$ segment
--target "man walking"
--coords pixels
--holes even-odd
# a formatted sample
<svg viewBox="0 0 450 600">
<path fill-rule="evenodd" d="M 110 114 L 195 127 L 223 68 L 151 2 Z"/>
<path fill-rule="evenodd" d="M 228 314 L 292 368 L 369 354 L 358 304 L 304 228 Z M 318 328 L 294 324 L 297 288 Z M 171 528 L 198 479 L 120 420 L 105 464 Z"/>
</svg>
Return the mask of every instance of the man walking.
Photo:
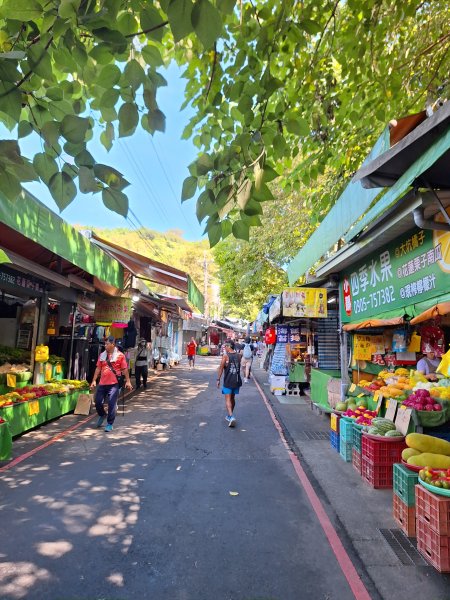
<svg viewBox="0 0 450 600">
<path fill-rule="evenodd" d="M 242 366 L 244 370 L 244 383 L 247 383 L 249 379 L 253 358 L 253 350 L 254 350 L 250 337 L 246 337 L 245 342 L 242 349 Z"/>
<path fill-rule="evenodd" d="M 105 428 L 105 432 L 111 432 L 113 429 L 113 424 L 116 416 L 117 404 L 122 376 L 125 380 L 125 387 L 130 390 L 133 388 L 130 380 L 128 366 L 124 354 L 118 350 L 115 344 L 115 337 L 109 336 L 105 343 L 105 351 L 101 353 L 98 359 L 95 372 L 90 387 L 91 391 L 95 388 L 97 379 L 100 374 L 100 382 L 96 392 L 95 401 L 95 406 L 99 417 L 97 423 L 97 428 L 101 428 L 106 417 L 106 413 L 103 404 L 106 400 L 108 404 L 107 424 Z"/>
<path fill-rule="evenodd" d="M 145 338 L 140 338 L 137 350 L 135 363 L 135 367 L 136 389 L 139 389 L 141 384 L 141 377 L 142 379 L 143 388 L 147 389 L 148 367 L 150 356 L 150 351 L 147 347 L 147 344 Z"/>
<path fill-rule="evenodd" d="M 186 349 L 187 347 L 187 354 L 189 366 L 190 369 L 193 369 L 195 366 L 195 359 L 197 347 L 197 344 L 194 337 L 191 337 L 191 341 L 187 344 Z"/>
<path fill-rule="evenodd" d="M 220 387 L 220 383 L 223 372 L 224 374 L 222 393 L 225 397 L 225 401 L 227 414 L 225 418 L 229 427 L 235 427 L 236 423 L 236 419 L 234 415 L 235 403 L 235 396 L 239 394 L 240 387 L 242 386 L 242 381 L 240 373 L 241 365 L 241 355 L 235 351 L 235 343 L 228 339 L 225 343 L 225 354 L 222 358 L 218 371 L 217 387 Z"/>
</svg>

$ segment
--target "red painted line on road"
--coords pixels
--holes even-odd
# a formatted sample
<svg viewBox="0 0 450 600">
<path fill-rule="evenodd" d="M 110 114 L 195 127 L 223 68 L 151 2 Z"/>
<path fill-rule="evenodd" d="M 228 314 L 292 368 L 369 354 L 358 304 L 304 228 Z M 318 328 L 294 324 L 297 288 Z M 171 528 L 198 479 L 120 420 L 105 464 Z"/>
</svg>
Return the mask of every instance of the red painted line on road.
<svg viewBox="0 0 450 600">
<path fill-rule="evenodd" d="M 26 453 L 23 454 L 14 459 L 8 464 L 0 468 L 0 473 L 16 466 L 25 460 L 42 450 L 51 445 L 71 432 L 81 426 L 98 416 L 95 413 L 93 414 L 58 434 L 43 444 Z"/>
<path fill-rule="evenodd" d="M 322 528 L 345 577 L 353 593 L 356 600 L 371 600 L 369 593 L 364 585 L 329 518 L 322 504 L 306 474 L 298 458 L 289 447 L 281 426 L 270 404 L 266 398 L 263 391 L 256 380 L 253 379 L 268 410 L 274 424 L 287 450 L 295 471 L 303 487 Z"/>
</svg>

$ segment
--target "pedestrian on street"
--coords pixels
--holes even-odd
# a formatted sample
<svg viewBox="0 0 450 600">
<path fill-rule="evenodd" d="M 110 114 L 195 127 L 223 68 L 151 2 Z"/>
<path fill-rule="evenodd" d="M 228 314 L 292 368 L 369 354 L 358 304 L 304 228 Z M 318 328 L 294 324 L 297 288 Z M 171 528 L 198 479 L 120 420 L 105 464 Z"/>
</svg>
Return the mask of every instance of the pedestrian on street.
<svg viewBox="0 0 450 600">
<path fill-rule="evenodd" d="M 195 359 L 197 347 L 197 344 L 194 337 L 191 337 L 191 341 L 187 344 L 186 349 L 187 347 L 187 354 L 189 366 L 190 369 L 193 369 L 195 366 Z"/>
<path fill-rule="evenodd" d="M 95 388 L 98 377 L 100 376 L 100 380 L 95 397 L 95 406 L 99 417 L 97 423 L 97 428 L 101 428 L 106 417 L 106 413 L 103 404 L 106 399 L 108 404 L 107 424 L 105 428 L 105 432 L 109 432 L 113 430 L 113 424 L 115 419 L 119 394 L 121 384 L 125 379 L 125 386 L 128 390 L 132 389 L 127 362 L 123 353 L 119 351 L 115 344 L 115 339 L 112 335 L 106 339 L 105 346 L 105 351 L 101 353 L 98 359 L 92 382 L 90 386 L 91 391 Z"/>
<path fill-rule="evenodd" d="M 142 384 L 144 389 L 147 389 L 148 368 L 151 352 L 147 347 L 147 343 L 145 338 L 140 338 L 137 350 L 135 363 L 135 367 L 136 389 L 139 389 L 141 385 L 141 377 L 142 379 Z"/>
<path fill-rule="evenodd" d="M 254 350 L 253 345 L 250 337 L 246 337 L 245 342 L 242 349 L 242 366 L 244 370 L 244 383 L 248 382 L 250 375 L 253 358 Z"/>
<path fill-rule="evenodd" d="M 235 351 L 235 343 L 228 339 L 225 343 L 225 349 L 226 353 L 222 358 L 218 371 L 217 387 L 220 387 L 220 383 L 223 372 L 224 374 L 222 393 L 225 397 L 225 402 L 227 414 L 225 418 L 230 428 L 236 426 L 236 419 L 234 415 L 235 403 L 235 397 L 239 392 L 242 382 L 240 371 L 241 367 L 241 355 Z"/>
</svg>

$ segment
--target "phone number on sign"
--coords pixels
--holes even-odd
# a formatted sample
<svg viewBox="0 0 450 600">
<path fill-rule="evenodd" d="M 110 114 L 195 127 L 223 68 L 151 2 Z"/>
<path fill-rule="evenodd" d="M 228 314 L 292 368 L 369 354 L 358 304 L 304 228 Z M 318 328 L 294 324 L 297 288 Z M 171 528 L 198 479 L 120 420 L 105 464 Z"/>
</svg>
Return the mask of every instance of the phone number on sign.
<svg viewBox="0 0 450 600">
<path fill-rule="evenodd" d="M 354 299 L 353 308 L 354 313 L 357 314 L 365 311 L 369 309 L 375 309 L 386 304 L 391 303 L 395 301 L 394 290 L 394 286 L 390 286 L 381 289 L 371 293 L 367 296 L 362 297 L 357 299 Z"/>
</svg>

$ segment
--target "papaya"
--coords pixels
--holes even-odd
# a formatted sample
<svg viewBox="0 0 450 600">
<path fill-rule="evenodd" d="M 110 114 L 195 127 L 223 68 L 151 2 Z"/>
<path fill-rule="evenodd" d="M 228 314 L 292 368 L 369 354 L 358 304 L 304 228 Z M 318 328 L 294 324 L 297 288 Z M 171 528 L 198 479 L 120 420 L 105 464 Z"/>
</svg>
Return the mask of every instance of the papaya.
<svg viewBox="0 0 450 600">
<path fill-rule="evenodd" d="M 416 466 L 427 467 L 439 469 L 450 469 L 450 457 L 442 454 L 426 453 L 420 453 L 422 454 L 411 456 L 407 461 L 407 463 Z"/>
<path fill-rule="evenodd" d="M 405 448 L 402 452 L 401 456 L 404 461 L 407 462 L 408 459 L 412 456 L 418 455 L 422 453 L 420 451 L 413 448 Z"/>
<path fill-rule="evenodd" d="M 416 433 L 411 433 L 406 436 L 406 443 L 408 447 L 416 449 L 423 453 L 427 453 L 440 454 L 450 456 L 450 442 L 445 440 L 424 434 Z"/>
</svg>

